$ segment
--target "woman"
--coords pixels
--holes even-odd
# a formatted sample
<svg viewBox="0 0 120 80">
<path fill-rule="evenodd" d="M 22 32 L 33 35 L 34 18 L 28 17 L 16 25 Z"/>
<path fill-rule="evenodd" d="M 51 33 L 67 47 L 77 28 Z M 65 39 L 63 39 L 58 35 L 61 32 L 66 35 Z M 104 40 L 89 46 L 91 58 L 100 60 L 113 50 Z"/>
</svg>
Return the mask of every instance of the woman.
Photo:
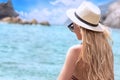
<svg viewBox="0 0 120 80">
<path fill-rule="evenodd" d="M 72 23 L 67 27 L 73 32 L 74 32 L 79 40 L 82 40 L 82 44 L 76 45 L 70 48 L 68 51 L 64 65 L 59 75 L 58 80 L 114 80 L 113 62 L 113 54 L 112 49 L 110 45 L 110 37 L 107 29 L 103 25 L 99 23 L 100 19 L 100 9 L 92 3 L 90 2 L 84 2 L 76 9 L 71 9 L 67 11 L 67 15 L 73 23 Z"/>
</svg>

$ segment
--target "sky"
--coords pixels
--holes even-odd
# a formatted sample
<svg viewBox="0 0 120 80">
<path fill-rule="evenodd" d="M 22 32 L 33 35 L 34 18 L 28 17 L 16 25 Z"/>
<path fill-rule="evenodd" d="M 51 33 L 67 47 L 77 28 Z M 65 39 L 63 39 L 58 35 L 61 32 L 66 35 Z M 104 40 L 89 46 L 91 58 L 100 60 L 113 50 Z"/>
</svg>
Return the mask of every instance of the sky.
<svg viewBox="0 0 120 80">
<path fill-rule="evenodd" d="M 67 18 L 66 14 L 66 10 L 72 8 L 77 8 L 80 4 L 82 1 L 86 1 L 85 0 L 12 0 L 13 5 L 16 12 L 19 13 L 19 17 L 25 20 L 30 20 L 35 19 L 39 22 L 46 21 L 50 22 L 50 24 L 64 24 L 68 18 Z M 110 1 L 113 1 L 111 0 L 88 0 L 96 4 L 97 5 L 98 5 L 104 4 Z M 0 0 L 0 2 L 7 2 L 7 0 Z"/>
</svg>

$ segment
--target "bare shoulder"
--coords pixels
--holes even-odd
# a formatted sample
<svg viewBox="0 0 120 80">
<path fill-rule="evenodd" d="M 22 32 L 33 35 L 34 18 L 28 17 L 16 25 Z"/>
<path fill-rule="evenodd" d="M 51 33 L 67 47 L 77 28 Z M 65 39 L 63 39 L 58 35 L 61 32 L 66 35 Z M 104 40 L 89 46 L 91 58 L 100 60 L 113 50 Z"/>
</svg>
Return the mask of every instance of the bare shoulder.
<svg viewBox="0 0 120 80">
<path fill-rule="evenodd" d="M 78 53 L 80 53 L 81 47 L 81 45 L 75 45 L 71 47 L 70 47 L 67 53 L 66 58 L 64 64 L 64 65 L 58 78 L 58 80 L 71 80 L 71 77 L 74 71 L 76 66 L 76 62 L 78 59 Z"/>
<path fill-rule="evenodd" d="M 70 56 L 75 58 L 76 56 L 76 59 L 79 55 L 82 47 L 82 45 L 75 45 L 71 47 L 70 47 L 68 51 L 67 55 L 71 55 Z"/>
<path fill-rule="evenodd" d="M 71 47 L 70 46 L 69 51 L 71 51 L 77 53 L 81 51 L 82 45 L 75 45 Z"/>
</svg>

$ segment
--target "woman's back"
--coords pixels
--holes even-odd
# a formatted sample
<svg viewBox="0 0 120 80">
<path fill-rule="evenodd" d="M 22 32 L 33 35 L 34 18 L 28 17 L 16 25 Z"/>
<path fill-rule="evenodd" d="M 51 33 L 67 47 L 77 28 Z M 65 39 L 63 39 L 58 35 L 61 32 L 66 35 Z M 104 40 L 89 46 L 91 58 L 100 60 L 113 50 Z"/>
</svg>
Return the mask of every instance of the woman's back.
<svg viewBox="0 0 120 80">
<path fill-rule="evenodd" d="M 76 62 L 76 66 L 75 69 L 73 73 L 73 76 L 77 78 L 79 80 L 89 80 L 87 79 L 88 73 L 88 68 L 87 64 L 85 64 L 81 59 L 77 64 Z"/>
<path fill-rule="evenodd" d="M 78 62 L 77 60 L 76 63 L 75 69 L 72 76 L 74 78 L 71 80 L 88 80 L 89 67 L 87 63 L 85 63 L 81 58 Z M 114 80 L 114 78 L 113 76 L 115 76 L 113 75 L 110 76 L 113 77 L 113 78 L 113 79 L 107 78 L 107 80 Z M 80 56 L 79 54 L 81 53 L 76 53 L 75 52 L 75 56 L 77 54 L 77 56 Z M 106 56 L 107 57 L 108 55 L 112 55 L 108 53 Z M 78 47 L 79 50 L 79 46 L 77 46 L 76 45 L 76 49 Z M 82 46 L 81 48 L 80 46 L 80 51 L 81 51 Z M 109 64 L 108 66 L 105 66 L 109 68 Z M 113 59 L 113 56 L 110 57 Z M 114 64 L 112 62 L 114 61 L 112 61 L 111 64 Z M 101 79 L 96 79 L 99 80 Z M 78 58 L 80 57 L 76 57 Z M 104 61 L 106 62 L 108 61 Z M 104 75 L 103 73 L 102 75 Z M 107 64 L 108 63 L 106 63 L 106 64 Z M 101 65 L 101 67 L 102 67 L 102 66 Z M 108 74 L 109 74 L 109 73 L 108 72 Z M 112 73 L 111 72 L 111 74 L 112 74 Z"/>
</svg>

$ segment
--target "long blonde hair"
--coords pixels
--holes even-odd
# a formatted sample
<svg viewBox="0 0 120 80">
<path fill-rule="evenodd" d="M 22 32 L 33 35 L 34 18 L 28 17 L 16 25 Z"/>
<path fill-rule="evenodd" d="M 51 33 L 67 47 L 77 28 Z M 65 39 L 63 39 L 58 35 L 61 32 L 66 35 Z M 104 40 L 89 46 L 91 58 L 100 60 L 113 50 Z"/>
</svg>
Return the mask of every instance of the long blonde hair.
<svg viewBox="0 0 120 80">
<path fill-rule="evenodd" d="M 97 32 L 89 30 L 82 28 L 81 27 L 82 34 L 82 38 L 83 42 L 82 44 L 83 46 L 81 52 L 81 56 L 80 58 L 89 66 L 88 73 L 88 80 L 114 80 L 113 59 L 113 54 L 110 42 L 110 38 L 107 30 L 104 30 L 104 32 Z"/>
</svg>

